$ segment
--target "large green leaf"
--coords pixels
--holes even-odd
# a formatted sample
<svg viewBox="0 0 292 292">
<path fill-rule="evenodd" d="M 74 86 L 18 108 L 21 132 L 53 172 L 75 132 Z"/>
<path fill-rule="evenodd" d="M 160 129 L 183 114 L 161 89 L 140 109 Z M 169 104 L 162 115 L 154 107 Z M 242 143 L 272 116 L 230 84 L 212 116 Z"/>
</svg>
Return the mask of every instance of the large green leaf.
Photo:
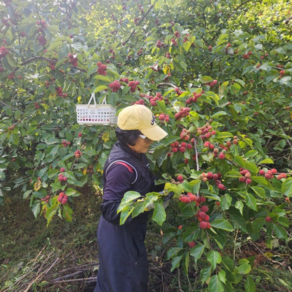
<svg viewBox="0 0 292 292">
<path fill-rule="evenodd" d="M 256 211 L 257 211 L 257 202 L 255 198 L 252 194 L 248 193 L 246 195 L 246 205 L 252 209 Z"/>
<path fill-rule="evenodd" d="M 290 197 L 291 194 L 292 196 L 292 178 L 289 178 L 285 180 L 282 185 L 282 194 L 283 192 L 286 196 Z"/>
<path fill-rule="evenodd" d="M 194 248 L 191 249 L 190 255 L 194 257 L 196 263 L 199 260 L 202 255 L 204 251 L 205 247 L 205 245 L 201 244 L 196 245 Z"/>
<path fill-rule="evenodd" d="M 247 276 L 247 277 L 246 281 L 244 285 L 245 289 L 246 292 L 255 292 L 256 290 L 256 286 L 251 276 Z"/>
<path fill-rule="evenodd" d="M 208 291 L 211 292 L 222 292 L 224 291 L 224 287 L 221 281 L 220 280 L 218 275 L 213 275 L 215 276 L 212 276 L 209 282 L 208 287 Z"/>
<path fill-rule="evenodd" d="M 155 206 L 152 218 L 157 224 L 161 226 L 163 222 L 164 222 L 166 218 L 166 214 L 164 208 L 162 204 L 158 202 L 155 202 L 154 205 Z"/>
<path fill-rule="evenodd" d="M 210 262 L 213 269 L 214 271 L 215 269 L 217 264 L 221 262 L 221 256 L 219 252 L 213 250 L 209 252 L 207 256 L 207 260 Z"/>
<path fill-rule="evenodd" d="M 211 221 L 211 226 L 214 228 L 222 229 L 228 231 L 232 231 L 234 230 L 232 226 L 227 220 L 223 219 L 218 219 L 216 220 L 212 222 Z"/>
<path fill-rule="evenodd" d="M 279 239 L 286 239 L 287 241 L 288 237 L 287 232 L 283 227 L 279 225 L 273 224 L 273 228 L 276 235 Z"/>
</svg>

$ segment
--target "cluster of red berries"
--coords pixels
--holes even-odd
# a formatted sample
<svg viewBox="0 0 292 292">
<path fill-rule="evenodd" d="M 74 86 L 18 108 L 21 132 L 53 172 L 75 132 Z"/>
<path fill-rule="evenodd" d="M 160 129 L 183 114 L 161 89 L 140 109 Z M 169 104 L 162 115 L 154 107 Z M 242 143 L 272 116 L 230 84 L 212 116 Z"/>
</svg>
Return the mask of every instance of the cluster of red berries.
<svg viewBox="0 0 292 292">
<path fill-rule="evenodd" d="M 220 172 L 216 173 L 209 172 L 207 173 L 203 173 L 199 176 L 200 177 L 198 178 L 204 182 L 212 180 L 215 180 L 216 181 L 221 179 L 222 178 L 222 174 Z"/>
<path fill-rule="evenodd" d="M 62 142 L 63 146 L 63 147 L 67 147 L 67 144 L 69 147 L 70 143 L 71 142 L 63 140 Z"/>
<path fill-rule="evenodd" d="M 6 47 L 2 46 L 0 48 L 0 59 L 4 57 L 8 54 L 9 54 L 9 51 Z"/>
<path fill-rule="evenodd" d="M 52 63 L 52 61 L 49 65 L 51 69 L 51 70 L 55 70 L 55 63 Z"/>
<path fill-rule="evenodd" d="M 110 59 L 114 59 L 115 57 L 115 50 L 114 52 L 111 48 L 109 51 L 111 54 L 112 52 L 112 56 L 110 56 Z"/>
<path fill-rule="evenodd" d="M 129 80 L 128 78 L 120 78 L 120 81 L 125 83 L 128 84 Z"/>
<path fill-rule="evenodd" d="M 130 92 L 132 92 L 132 93 L 136 91 L 136 87 L 141 83 L 138 81 L 130 81 L 128 84 L 130 88 Z"/>
<path fill-rule="evenodd" d="M 64 96 L 64 94 L 62 90 L 62 87 L 57 87 L 56 90 L 56 94 L 59 96 L 66 97 L 67 97 L 67 94 Z"/>
<path fill-rule="evenodd" d="M 80 157 L 82 154 L 80 150 L 77 150 L 77 152 L 76 150 L 74 154 L 76 158 L 80 158 Z"/>
<path fill-rule="evenodd" d="M 199 137 L 203 139 L 205 138 L 209 138 L 213 135 L 216 135 L 216 131 L 212 129 L 214 128 L 208 123 L 207 123 L 202 127 L 198 127 L 197 129 L 197 133 L 200 135 L 204 135 Z"/>
<path fill-rule="evenodd" d="M 196 202 L 196 206 L 199 206 L 201 202 L 202 203 L 203 203 L 207 200 L 206 199 L 205 197 L 198 197 L 195 195 L 191 193 L 187 193 L 187 195 L 183 195 L 182 193 L 179 199 L 179 201 L 184 202 L 182 203 L 187 203 L 187 204 L 192 202 Z M 206 205 L 205 207 L 207 207 Z"/>
<path fill-rule="evenodd" d="M 164 47 L 164 43 L 159 39 L 156 43 L 156 47 L 159 48 Z"/>
<path fill-rule="evenodd" d="M 63 192 L 62 191 L 59 195 L 57 200 L 59 200 L 57 201 L 63 204 L 66 204 L 68 199 L 68 196 Z"/>
<path fill-rule="evenodd" d="M 121 87 L 121 85 L 118 80 L 115 80 L 115 81 L 109 84 L 109 86 L 113 92 L 117 92 Z"/>
<path fill-rule="evenodd" d="M 171 151 L 175 153 L 178 152 L 184 153 L 186 150 L 187 149 L 192 149 L 193 147 L 193 145 L 189 143 L 184 142 L 183 141 L 180 145 L 178 141 L 174 141 L 176 142 L 170 144 L 171 150 Z"/>
<path fill-rule="evenodd" d="M 39 109 L 40 107 L 39 103 L 37 101 L 35 104 L 35 109 Z"/>
<path fill-rule="evenodd" d="M 177 46 L 177 41 L 175 39 L 171 39 L 172 44 L 175 46 Z"/>
<path fill-rule="evenodd" d="M 132 102 L 132 106 L 134 104 L 145 105 L 145 103 L 143 99 L 139 99 L 138 101 L 134 102 Z"/>
<path fill-rule="evenodd" d="M 265 219 L 266 222 L 271 222 L 272 221 L 271 217 L 267 216 Z"/>
<path fill-rule="evenodd" d="M 218 82 L 217 80 L 212 80 L 214 81 L 204 84 L 210 86 L 211 87 L 215 86 Z"/>
<path fill-rule="evenodd" d="M 180 134 L 180 138 L 185 141 L 188 141 L 190 138 L 189 133 L 190 135 L 190 130 L 188 130 L 184 128 L 181 132 Z"/>
<path fill-rule="evenodd" d="M 42 46 L 46 45 L 47 41 L 45 37 L 43 35 L 39 35 L 37 39 L 38 39 L 39 44 L 44 45 Z"/>
<path fill-rule="evenodd" d="M 97 63 L 98 68 L 97 73 L 100 75 L 105 75 L 103 76 L 107 75 L 106 68 L 107 70 L 107 66 L 103 64 L 100 62 Z"/>
<path fill-rule="evenodd" d="M 68 53 L 69 61 L 73 67 L 77 67 L 78 66 L 77 55 L 73 55 L 70 53 Z"/>
<path fill-rule="evenodd" d="M 141 17 L 136 17 L 134 20 L 135 25 L 138 25 L 140 18 Z"/>
<path fill-rule="evenodd" d="M 181 88 L 176 87 L 175 86 L 174 90 L 178 96 L 179 96 L 184 92 L 179 89 Z"/>
<path fill-rule="evenodd" d="M 175 119 L 177 119 L 177 120 L 181 118 L 185 117 L 189 115 L 190 108 L 188 107 L 182 107 L 179 112 L 175 114 Z"/>
<path fill-rule="evenodd" d="M 177 178 L 178 182 L 182 183 L 184 179 L 182 175 L 178 175 Z"/>
<path fill-rule="evenodd" d="M 36 21 L 36 24 L 41 26 L 42 28 L 46 28 L 47 26 L 46 21 L 44 20 L 40 20 L 42 21 Z"/>
<path fill-rule="evenodd" d="M 245 59 L 249 59 L 250 57 L 248 56 L 252 55 L 252 53 L 250 50 L 248 53 L 243 55 L 244 60 Z"/>
<path fill-rule="evenodd" d="M 13 79 L 15 77 L 15 73 L 13 72 L 10 74 L 9 74 L 7 78 L 9 79 Z"/>
<path fill-rule="evenodd" d="M 50 197 L 48 194 L 46 197 L 41 199 L 41 201 L 46 202 L 44 203 L 49 203 Z"/>
<path fill-rule="evenodd" d="M 160 122 L 161 121 L 169 122 L 169 115 L 162 113 L 161 113 L 158 118 L 159 118 Z"/>
<path fill-rule="evenodd" d="M 250 184 L 251 184 L 252 180 L 250 179 L 251 175 L 251 173 L 246 169 L 240 168 L 240 174 L 243 176 L 239 177 L 239 181 L 241 182 L 245 182 L 247 185 Z"/>
<path fill-rule="evenodd" d="M 265 172 L 264 168 L 263 170 L 262 168 L 259 172 L 259 174 L 263 176 L 267 179 L 271 179 L 274 178 L 274 175 L 277 174 L 277 169 L 274 168 Z M 284 173 L 282 173 L 278 175 L 277 178 L 279 180 L 283 178 L 285 178 L 288 176 Z"/>
<path fill-rule="evenodd" d="M 204 95 L 204 91 L 201 91 L 203 92 L 197 94 L 195 93 L 194 92 L 194 96 L 189 98 L 186 100 L 186 104 L 191 104 L 193 102 L 197 102 L 198 98 L 202 96 L 203 93 Z"/>
<path fill-rule="evenodd" d="M 163 95 L 162 97 L 161 93 L 155 93 L 157 94 L 153 97 L 154 96 L 150 96 L 144 95 L 144 97 L 148 98 L 151 105 L 151 106 L 155 106 L 157 105 L 156 101 L 164 100 L 163 99 Z"/>
<path fill-rule="evenodd" d="M 209 215 L 206 214 L 206 211 L 207 213 L 209 209 L 208 206 L 204 205 L 203 207 L 202 205 L 200 209 L 195 216 L 197 217 L 200 222 L 199 226 L 200 226 L 201 229 L 207 229 L 211 228 L 210 221 L 209 223 L 210 218 Z"/>
<path fill-rule="evenodd" d="M 58 175 L 58 179 L 61 183 L 62 181 L 66 182 L 67 181 L 67 177 L 65 176 L 61 173 Z"/>
<path fill-rule="evenodd" d="M 284 76 L 285 74 L 285 70 L 282 70 L 278 73 L 280 73 L 280 78 Z"/>
</svg>

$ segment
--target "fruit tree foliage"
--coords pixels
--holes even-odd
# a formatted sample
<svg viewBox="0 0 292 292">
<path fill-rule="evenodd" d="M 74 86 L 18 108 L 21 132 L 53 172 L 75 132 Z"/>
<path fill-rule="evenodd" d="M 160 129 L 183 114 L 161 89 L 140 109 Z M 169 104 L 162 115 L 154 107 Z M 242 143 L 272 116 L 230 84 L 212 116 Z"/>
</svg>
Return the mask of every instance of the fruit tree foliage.
<svg viewBox="0 0 292 292">
<path fill-rule="evenodd" d="M 289 223 L 286 215 L 292 191 L 291 164 L 292 49 L 291 34 L 292 24 L 291 1 L 212 1 L 208 0 L 106 1 L 35 1 L 5 0 L 0 3 L 1 30 L 0 35 L 0 199 L 2 204 L 12 193 L 28 200 L 35 217 L 45 216 L 49 223 L 55 214 L 71 222 L 73 214 L 70 204 L 85 185 L 93 184 L 102 190 L 102 171 L 104 163 L 115 140 L 114 126 L 87 126 L 76 124 L 75 104 L 86 104 L 93 92 L 100 104 L 104 99 L 118 110 L 134 103 L 144 104 L 152 110 L 157 119 L 157 123 L 169 133 L 168 138 L 153 144 L 149 157 L 152 169 L 175 195 L 174 202 L 179 213 L 176 227 L 167 222 L 167 214 L 161 206 L 161 194 L 149 193 L 144 202 L 132 203 L 139 194 L 131 192 L 127 194 L 119 210 L 122 224 L 129 215 L 138 216 L 150 202 L 156 202 L 152 219 L 162 226 L 165 244 L 175 239 L 176 245 L 168 250 L 167 255 L 172 261 L 172 270 L 181 266 L 187 274 L 191 264 L 202 265 L 200 282 L 211 291 L 232 291 L 243 278 L 246 291 L 254 291 L 255 285 L 252 276 L 248 275 L 253 267 L 253 259 L 231 259 L 224 251 L 228 238 L 238 232 L 256 241 L 264 230 L 266 244 L 271 247 L 273 237 L 287 240 Z"/>
</svg>

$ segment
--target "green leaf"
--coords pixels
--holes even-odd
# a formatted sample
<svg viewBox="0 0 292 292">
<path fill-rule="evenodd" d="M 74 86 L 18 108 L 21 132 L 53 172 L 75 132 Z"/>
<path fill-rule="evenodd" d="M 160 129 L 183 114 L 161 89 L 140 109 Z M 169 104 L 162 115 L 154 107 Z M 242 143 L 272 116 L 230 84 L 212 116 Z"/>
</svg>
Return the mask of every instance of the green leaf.
<svg viewBox="0 0 292 292">
<path fill-rule="evenodd" d="M 269 158 L 268 158 L 266 159 L 265 159 L 259 162 L 259 164 L 274 164 L 273 160 Z"/>
<path fill-rule="evenodd" d="M 123 210 L 120 215 L 120 225 L 123 225 L 126 221 L 127 219 L 131 214 L 134 208 L 133 207 L 128 205 L 129 206 L 126 206 Z"/>
<path fill-rule="evenodd" d="M 286 240 L 288 239 L 287 232 L 283 227 L 279 225 L 273 224 L 273 228 L 276 235 L 279 239 L 286 239 Z"/>
<path fill-rule="evenodd" d="M 40 212 L 40 203 L 37 203 L 32 206 L 32 211 L 35 217 L 36 218 L 37 218 Z"/>
<path fill-rule="evenodd" d="M 230 86 L 230 90 L 231 94 L 236 95 L 238 94 L 241 88 L 241 86 L 239 84 L 235 83 L 234 84 Z"/>
<path fill-rule="evenodd" d="M 266 179 L 264 177 L 260 176 L 251 176 L 251 180 L 258 183 L 265 185 L 268 185 L 268 183 Z"/>
<path fill-rule="evenodd" d="M 255 197 L 251 194 L 247 193 L 246 196 L 246 205 L 252 209 L 256 211 L 257 211 L 257 205 Z"/>
<path fill-rule="evenodd" d="M 221 256 L 219 252 L 213 250 L 209 252 L 207 256 L 207 259 L 211 264 L 214 271 L 216 267 L 216 265 L 220 263 L 222 259 L 221 260 Z"/>
<path fill-rule="evenodd" d="M 224 211 L 229 209 L 231 205 L 232 199 L 232 198 L 229 194 L 225 194 L 221 200 L 220 206 L 221 204 L 221 209 Z"/>
<path fill-rule="evenodd" d="M 285 180 L 282 185 L 282 191 L 281 189 L 282 193 L 283 193 L 287 196 L 288 196 L 289 198 L 292 193 L 292 178 L 289 178 Z"/>
<path fill-rule="evenodd" d="M 202 283 L 206 283 L 209 278 L 210 278 L 212 270 L 213 269 L 209 266 L 210 267 L 206 267 L 202 269 L 201 268 L 200 274 L 200 278 L 202 282 Z"/>
<path fill-rule="evenodd" d="M 264 199 L 266 198 L 265 191 L 266 190 L 260 187 L 254 186 L 255 187 L 251 187 L 258 196 Z"/>
<path fill-rule="evenodd" d="M 170 259 L 177 255 L 179 252 L 183 250 L 183 248 L 175 247 L 171 247 L 167 252 L 167 259 Z"/>
<path fill-rule="evenodd" d="M 223 111 L 219 111 L 217 112 L 211 116 L 212 119 L 217 118 L 224 115 L 227 115 L 227 113 Z"/>
<path fill-rule="evenodd" d="M 175 257 L 172 259 L 172 264 L 171 273 L 175 268 L 179 267 L 181 260 L 183 256 L 183 255 Z"/>
<path fill-rule="evenodd" d="M 216 220 L 212 222 L 211 221 L 211 226 L 214 228 L 222 229 L 228 231 L 232 231 L 234 230 L 232 226 L 227 220 L 223 219 L 219 219 L 217 220 Z"/>
<path fill-rule="evenodd" d="M 222 292 L 224 291 L 224 287 L 221 281 L 220 280 L 218 275 L 213 275 L 210 280 L 208 286 L 208 291 L 211 292 Z"/>
<path fill-rule="evenodd" d="M 0 171 L 0 180 L 5 180 L 6 175 L 5 174 L 3 171 Z"/>
<path fill-rule="evenodd" d="M 144 212 L 145 209 L 144 202 L 135 202 L 134 204 L 134 208 L 132 212 L 132 216 L 133 218 Z"/>
<path fill-rule="evenodd" d="M 235 204 L 235 208 L 239 210 L 241 214 L 242 216 L 243 214 L 243 209 L 244 205 L 242 201 L 237 201 Z"/>
<path fill-rule="evenodd" d="M 231 258 L 227 257 L 222 257 L 222 263 L 228 271 L 233 272 L 234 272 L 234 262 Z"/>
<path fill-rule="evenodd" d="M 154 205 L 155 206 L 152 218 L 157 224 L 161 226 L 162 224 L 165 220 L 166 219 L 166 215 L 165 210 L 162 204 L 158 202 L 155 202 Z"/>
<path fill-rule="evenodd" d="M 189 41 L 187 41 L 183 43 L 183 48 L 184 48 L 186 52 L 188 52 L 191 46 L 191 42 Z"/>
<path fill-rule="evenodd" d="M 125 193 L 123 199 L 121 200 L 121 204 L 126 204 L 132 202 L 134 200 L 139 198 L 140 197 L 142 196 L 137 192 L 133 191 L 129 191 Z"/>
<path fill-rule="evenodd" d="M 23 199 L 26 199 L 32 192 L 32 190 L 30 190 L 26 191 L 23 195 Z"/>
<path fill-rule="evenodd" d="M 245 289 L 246 292 L 255 292 L 256 290 L 256 286 L 251 276 L 247 276 L 247 277 L 246 281 L 244 285 Z"/>
<path fill-rule="evenodd" d="M 251 270 L 251 265 L 247 263 L 245 263 L 241 264 L 238 268 L 238 270 L 239 274 L 240 274 L 244 275 L 249 273 Z"/>
<path fill-rule="evenodd" d="M 248 151 L 247 153 L 245 153 L 244 157 L 247 158 L 253 157 L 254 156 L 258 154 L 258 151 L 254 150 L 252 150 Z"/>
<path fill-rule="evenodd" d="M 72 222 L 72 217 L 73 211 L 68 204 L 64 204 L 66 205 L 63 205 L 63 215 L 64 219 L 68 222 Z"/>
<path fill-rule="evenodd" d="M 199 78 L 202 83 L 209 83 L 213 81 L 213 79 L 211 77 L 207 76 L 202 76 Z"/>
<path fill-rule="evenodd" d="M 235 136 L 234 135 L 228 132 L 222 132 L 218 134 L 217 137 L 219 139 L 223 139 L 231 137 Z"/>
<path fill-rule="evenodd" d="M 80 192 L 77 191 L 71 188 L 68 188 L 66 191 L 66 195 L 69 196 L 76 197 L 81 195 Z"/>
<path fill-rule="evenodd" d="M 196 245 L 194 248 L 191 249 L 190 255 L 194 257 L 196 264 L 198 260 L 202 255 L 204 251 L 205 247 L 205 245 L 201 244 Z"/>
<path fill-rule="evenodd" d="M 102 91 L 109 88 L 107 87 L 109 86 L 101 85 L 97 87 L 93 90 L 93 93 L 96 93 Z"/>
<path fill-rule="evenodd" d="M 225 285 L 226 281 L 226 274 L 224 270 L 221 270 L 218 274 L 220 281 L 224 283 Z"/>
</svg>

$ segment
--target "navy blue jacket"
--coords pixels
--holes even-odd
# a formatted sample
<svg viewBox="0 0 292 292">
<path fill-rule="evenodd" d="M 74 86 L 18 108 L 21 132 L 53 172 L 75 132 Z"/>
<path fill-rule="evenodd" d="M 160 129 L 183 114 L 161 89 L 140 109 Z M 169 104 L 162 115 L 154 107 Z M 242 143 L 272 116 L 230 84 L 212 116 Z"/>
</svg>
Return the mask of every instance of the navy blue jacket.
<svg viewBox="0 0 292 292">
<path fill-rule="evenodd" d="M 149 276 L 147 254 L 144 242 L 146 234 L 146 228 L 148 213 L 147 211 L 134 218 L 129 216 L 125 224 L 121 226 L 119 224 L 119 214 L 116 213 L 124 193 L 129 190 L 136 191 L 143 196 L 149 192 L 163 190 L 164 185 L 158 186 L 154 186 L 154 177 L 149 169 L 148 161 L 145 154 L 139 154 L 134 152 L 128 147 L 116 143 L 113 147 L 104 167 L 104 200 L 101 206 L 102 215 L 98 225 L 97 235 L 99 250 L 99 261 L 100 265 L 98 270 L 97 285 L 94 292 L 148 292 L 148 280 Z"/>
</svg>

